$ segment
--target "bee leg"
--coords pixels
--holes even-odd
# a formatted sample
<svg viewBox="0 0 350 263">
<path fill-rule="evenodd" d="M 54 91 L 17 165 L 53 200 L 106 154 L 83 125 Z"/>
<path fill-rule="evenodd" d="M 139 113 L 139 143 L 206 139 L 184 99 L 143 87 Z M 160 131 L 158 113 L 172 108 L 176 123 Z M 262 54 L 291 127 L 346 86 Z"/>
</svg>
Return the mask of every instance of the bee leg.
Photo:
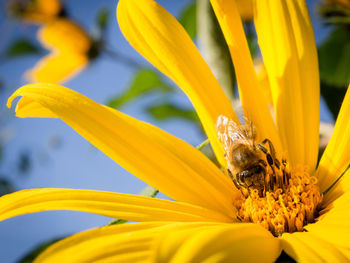
<svg viewBox="0 0 350 263">
<path fill-rule="evenodd" d="M 234 178 L 234 177 L 229 169 L 227 168 L 228 175 L 229 175 L 234 184 L 238 190 L 240 190 L 243 197 L 247 198 L 245 194 L 244 194 L 242 189 L 240 180 L 239 179 L 239 175 L 240 174 L 236 173 L 236 178 Z"/>
<path fill-rule="evenodd" d="M 268 176 L 265 169 L 264 176 L 264 188 L 262 192 L 263 192 L 263 194 L 264 196 L 266 192 L 269 191 L 269 187 L 267 186 L 269 186 L 268 181 L 270 181 L 269 178 L 266 177 Z M 264 160 L 260 159 L 259 162 L 264 168 L 265 166 L 266 168 L 267 164 Z"/>
<path fill-rule="evenodd" d="M 243 192 L 242 187 L 240 189 L 242 195 L 245 199 L 249 197 L 247 196 L 249 196 L 250 196 L 249 189 L 247 189 L 248 191 L 247 190 L 248 194 L 248 195 L 247 194 Z"/>
<path fill-rule="evenodd" d="M 266 159 L 269 165 L 272 169 L 274 174 L 275 174 L 275 171 L 273 165 L 274 167 L 274 161 L 271 155 L 268 151 L 262 144 L 259 144 L 257 145 L 260 150 L 266 155 Z"/>
<path fill-rule="evenodd" d="M 265 196 L 267 191 L 271 190 L 270 189 L 269 185 L 270 179 L 271 178 L 266 178 L 270 176 L 266 173 L 264 175 L 264 184 L 263 195 Z"/>
<path fill-rule="evenodd" d="M 274 147 L 272 143 L 269 139 L 267 139 L 267 138 L 263 140 L 261 144 L 264 145 L 267 143 L 268 143 L 270 151 L 270 153 L 274 161 L 275 166 L 279 169 L 280 169 L 280 163 L 276 156 L 276 152 Z"/>
<path fill-rule="evenodd" d="M 227 170 L 228 174 L 232 181 L 235 181 L 233 176 L 229 168 L 227 168 Z"/>
<path fill-rule="evenodd" d="M 258 147 L 266 156 L 267 161 L 272 170 L 274 176 L 276 180 L 278 179 L 277 176 L 275 168 L 275 165 L 279 170 L 280 165 L 278 160 L 276 158 L 274 161 L 274 159 L 268 151 L 262 144 L 257 144 Z M 281 187 L 282 187 L 280 180 L 278 180 L 280 188 Z M 263 142 L 263 143 L 267 141 L 270 142 L 268 139 L 265 139 Z M 274 162 L 277 160 L 278 162 L 279 163 Z M 274 147 L 273 149 L 272 147 L 273 151 L 274 151 Z M 270 145 L 273 147 L 272 144 Z"/>
<path fill-rule="evenodd" d="M 253 184 L 249 185 L 250 186 L 247 185 L 246 187 L 248 194 L 249 197 L 251 197 L 250 192 L 250 188 L 252 185 Z M 247 197 L 246 196 L 246 198 L 247 198 Z"/>
<path fill-rule="evenodd" d="M 287 162 L 285 158 L 284 157 L 282 160 L 283 167 L 284 165 L 286 168 Z"/>
<path fill-rule="evenodd" d="M 243 192 L 243 189 L 241 188 L 246 186 L 244 182 L 242 182 L 241 178 L 241 174 L 237 173 L 236 174 L 236 180 L 234 180 L 234 182 L 237 188 L 240 190 L 243 197 L 245 198 L 249 197 Z M 248 190 L 248 196 L 249 194 L 249 188 Z"/>
<path fill-rule="evenodd" d="M 238 183 L 237 177 L 237 173 L 236 176 L 236 178 L 234 178 L 230 170 L 229 169 L 228 167 L 227 170 L 228 174 L 235 185 L 237 189 L 241 190 L 242 192 L 241 187 Z"/>
<path fill-rule="evenodd" d="M 271 155 L 268 151 L 262 144 L 259 144 L 257 145 L 260 150 L 266 155 L 267 163 L 268 161 L 269 166 L 272 166 L 274 163 L 274 161 Z"/>
</svg>

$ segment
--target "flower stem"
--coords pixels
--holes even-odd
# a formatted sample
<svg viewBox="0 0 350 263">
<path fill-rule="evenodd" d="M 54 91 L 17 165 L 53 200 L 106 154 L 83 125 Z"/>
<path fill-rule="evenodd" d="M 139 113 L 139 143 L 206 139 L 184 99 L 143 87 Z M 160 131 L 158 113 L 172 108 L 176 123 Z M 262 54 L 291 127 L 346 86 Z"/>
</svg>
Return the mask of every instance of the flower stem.
<svg viewBox="0 0 350 263">
<path fill-rule="evenodd" d="M 111 58 L 112 58 L 118 62 L 126 65 L 133 68 L 139 68 L 144 67 L 144 66 L 135 60 L 130 57 L 126 56 L 121 53 L 117 52 L 117 51 L 106 48 L 104 48 L 103 51 Z"/>
</svg>

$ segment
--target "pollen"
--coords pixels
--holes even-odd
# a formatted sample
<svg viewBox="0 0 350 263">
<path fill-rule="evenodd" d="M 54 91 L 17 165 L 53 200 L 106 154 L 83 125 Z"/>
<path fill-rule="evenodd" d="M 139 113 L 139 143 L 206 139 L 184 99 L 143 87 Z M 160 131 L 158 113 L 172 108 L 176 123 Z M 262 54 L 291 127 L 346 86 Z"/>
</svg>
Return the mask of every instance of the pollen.
<svg viewBox="0 0 350 263">
<path fill-rule="evenodd" d="M 270 231 L 275 236 L 279 236 L 285 232 L 299 232 L 303 231 L 303 227 L 307 224 L 314 222 L 318 212 L 320 204 L 322 200 L 322 195 L 317 184 L 317 180 L 314 176 L 309 174 L 302 166 L 291 171 L 284 170 L 283 173 L 289 176 L 284 176 L 286 180 L 282 180 L 283 184 L 278 184 L 278 180 L 273 180 L 276 182 L 273 188 L 261 195 L 258 190 L 254 189 L 250 191 L 248 195 L 237 201 L 236 206 L 238 210 L 238 219 L 243 222 L 251 222 L 259 224 Z"/>
</svg>

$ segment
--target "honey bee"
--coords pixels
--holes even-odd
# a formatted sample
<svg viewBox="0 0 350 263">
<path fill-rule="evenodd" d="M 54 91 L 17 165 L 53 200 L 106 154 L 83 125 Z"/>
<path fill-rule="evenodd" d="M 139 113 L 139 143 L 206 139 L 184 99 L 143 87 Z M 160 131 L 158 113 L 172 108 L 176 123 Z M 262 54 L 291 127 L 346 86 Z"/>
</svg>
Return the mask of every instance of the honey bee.
<svg viewBox="0 0 350 263">
<path fill-rule="evenodd" d="M 250 190 L 254 189 L 258 190 L 260 197 L 273 186 L 274 177 L 269 175 L 267 172 L 267 166 L 271 167 L 272 174 L 275 174 L 275 168 L 279 169 L 280 165 L 279 161 L 276 157 L 275 150 L 270 140 L 266 139 L 256 145 L 256 131 L 251 121 L 246 124 L 240 125 L 222 115 L 217 120 L 216 126 L 219 138 L 224 147 L 226 153 L 225 155 L 227 162 L 227 170 L 236 187 L 245 195 L 242 190 L 242 187 L 247 189 L 248 194 L 250 194 Z M 269 150 L 263 145 L 269 145 Z"/>
</svg>

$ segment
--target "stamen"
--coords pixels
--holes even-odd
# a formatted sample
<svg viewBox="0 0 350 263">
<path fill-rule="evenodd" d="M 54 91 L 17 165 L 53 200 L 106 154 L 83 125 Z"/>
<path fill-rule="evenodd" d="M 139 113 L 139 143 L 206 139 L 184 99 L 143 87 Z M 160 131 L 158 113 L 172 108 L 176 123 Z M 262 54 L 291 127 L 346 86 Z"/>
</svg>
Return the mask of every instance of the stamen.
<svg viewBox="0 0 350 263">
<path fill-rule="evenodd" d="M 277 176 L 271 176 L 272 170 L 269 173 L 271 179 L 269 183 L 270 187 L 262 196 L 257 189 L 252 189 L 247 197 L 238 201 L 236 205 L 238 209 L 238 216 L 242 222 L 253 222 L 261 225 L 270 231 L 273 235 L 278 236 L 285 232 L 303 231 L 304 225 L 313 222 L 317 214 L 319 206 L 322 200 L 322 196 L 317 185 L 317 179 L 313 176 L 307 173 L 302 166 L 292 171 L 288 171 L 288 168 L 285 162 L 282 162 L 283 168 L 276 170 Z"/>
</svg>

